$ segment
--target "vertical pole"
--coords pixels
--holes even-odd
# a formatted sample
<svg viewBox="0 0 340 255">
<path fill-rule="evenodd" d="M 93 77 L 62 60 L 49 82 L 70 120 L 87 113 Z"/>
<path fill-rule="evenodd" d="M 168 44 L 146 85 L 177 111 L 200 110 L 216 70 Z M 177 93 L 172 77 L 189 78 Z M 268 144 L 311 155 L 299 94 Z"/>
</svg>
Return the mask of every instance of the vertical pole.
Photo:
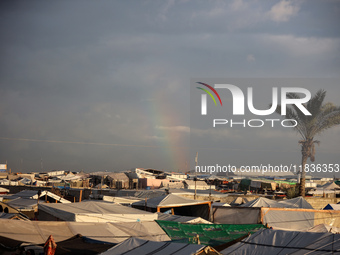
<svg viewBox="0 0 340 255">
<path fill-rule="evenodd" d="M 195 178 L 194 176 L 195 188 L 194 198 L 196 201 L 197 193 L 197 172 L 196 172 L 198 161 L 198 152 L 196 153 L 195 162 Z"/>
</svg>

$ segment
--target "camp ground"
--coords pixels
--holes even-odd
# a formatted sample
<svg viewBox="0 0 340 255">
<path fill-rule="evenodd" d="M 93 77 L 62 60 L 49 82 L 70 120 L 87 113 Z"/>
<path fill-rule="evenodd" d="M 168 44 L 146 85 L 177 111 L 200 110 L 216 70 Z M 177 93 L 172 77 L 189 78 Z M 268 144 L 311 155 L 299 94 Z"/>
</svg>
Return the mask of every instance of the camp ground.
<svg viewBox="0 0 340 255">
<path fill-rule="evenodd" d="M 3 195 L 3 200 L 0 204 L 0 254 L 42 254 L 46 243 L 57 254 L 131 254 L 141 255 L 160 254 L 185 254 L 204 255 L 227 254 L 303 254 L 314 254 L 339 253 L 338 245 L 340 228 L 340 210 L 338 210 L 338 199 L 298 197 L 291 199 L 274 199 L 274 196 L 257 196 L 253 194 L 235 194 L 231 195 L 203 189 L 196 191 L 170 188 L 177 185 L 168 185 L 168 188 L 137 190 L 115 190 L 108 188 L 111 184 L 96 177 L 99 187 L 89 190 L 67 188 L 58 194 L 38 189 L 32 190 L 26 189 Z M 335 188 L 333 183 L 325 183 L 324 188 Z M 28 210 L 33 211 L 34 215 L 24 215 Z M 149 173 L 158 175 L 163 173 L 150 171 Z M 258 183 L 253 180 L 253 185 Z"/>
</svg>

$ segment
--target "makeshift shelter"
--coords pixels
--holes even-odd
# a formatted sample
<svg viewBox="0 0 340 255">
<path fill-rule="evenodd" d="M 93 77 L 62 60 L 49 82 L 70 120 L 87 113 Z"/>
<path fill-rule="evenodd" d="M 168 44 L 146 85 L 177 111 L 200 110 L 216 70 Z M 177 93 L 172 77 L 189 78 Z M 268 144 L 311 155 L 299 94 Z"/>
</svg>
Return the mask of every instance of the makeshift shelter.
<svg viewBox="0 0 340 255">
<path fill-rule="evenodd" d="M 39 204 L 39 209 L 38 220 L 60 220 L 65 221 L 88 222 L 127 222 L 148 221 L 152 221 L 157 219 L 157 214 L 152 213 L 143 211 L 128 207 L 117 204 L 110 203 L 97 201 L 90 201 L 86 202 L 75 203 L 65 204 Z"/>
<path fill-rule="evenodd" d="M 326 233 L 328 232 L 336 234 L 339 234 L 340 232 L 340 228 L 335 227 L 330 225 L 324 224 L 321 224 L 317 225 L 305 231 L 308 232 L 322 232 Z"/>
<path fill-rule="evenodd" d="M 219 253 L 212 248 L 207 246 L 195 244 L 189 244 L 169 242 L 160 242 L 148 241 L 136 238 L 131 238 L 113 247 L 105 252 L 101 253 L 101 255 L 119 255 L 123 254 L 128 255 L 146 255 L 150 254 L 157 255 L 171 254 L 176 255 L 218 255 Z"/>
<path fill-rule="evenodd" d="M 221 254 L 226 254 L 230 255 L 237 254 L 249 254 L 253 255 L 272 254 L 339 254 L 340 246 L 340 234 L 304 232 L 275 230 L 271 229 L 262 229 L 257 232 L 237 243 L 221 251 Z"/>
<path fill-rule="evenodd" d="M 196 182 L 193 180 L 187 180 L 183 181 L 184 183 L 184 188 L 186 189 L 190 189 L 194 190 L 196 186 L 197 191 L 198 190 L 206 190 L 210 189 L 210 186 L 204 181 L 196 181 Z"/>
<path fill-rule="evenodd" d="M 264 197 L 260 197 L 256 199 L 248 202 L 239 206 L 244 207 L 258 207 L 279 208 L 294 208 L 313 209 L 313 207 L 302 197 L 298 197 L 293 199 L 278 201 L 278 202 L 274 200 L 265 198 Z"/>
<path fill-rule="evenodd" d="M 157 220 L 157 222 L 168 235 L 172 241 L 188 243 L 197 243 L 197 234 L 201 244 L 213 246 L 218 246 L 235 240 L 241 237 L 248 235 L 248 233 L 254 233 L 258 230 L 265 227 L 260 224 L 242 225 L 220 224 L 190 224 L 177 222 L 167 221 L 161 221 Z"/>
<path fill-rule="evenodd" d="M 319 210 L 300 208 L 296 208 L 258 207 L 217 207 L 219 206 L 213 208 L 213 222 L 223 224 L 255 224 L 260 223 L 277 229 L 304 230 L 311 228 L 319 224 L 327 224 L 336 227 L 340 227 L 340 211 L 336 210 Z M 297 203 L 292 203 L 291 206 L 295 204 Z"/>
<path fill-rule="evenodd" d="M 33 199 L 37 199 L 44 200 L 44 199 L 50 202 L 68 203 L 72 203 L 71 202 L 51 192 L 45 190 L 41 191 L 40 196 L 38 195 L 38 191 L 34 190 L 24 190 L 12 195 L 6 196 L 5 197 L 6 200 L 13 200 L 18 198 Z"/>
<path fill-rule="evenodd" d="M 146 201 L 139 201 L 132 204 L 132 207 L 140 209 L 143 209 L 154 212 L 163 212 L 171 210 L 171 214 L 175 215 L 190 216 L 200 217 L 204 219 L 209 220 L 210 216 L 211 201 L 202 201 L 189 199 L 172 194 L 168 194 L 170 195 L 166 195 L 144 200 Z"/>
<path fill-rule="evenodd" d="M 319 187 L 320 189 L 329 190 L 340 190 L 340 186 L 335 183 L 336 182 L 330 182 L 332 183 L 327 183 L 320 187 Z"/>
<path fill-rule="evenodd" d="M 0 195 L 4 195 L 9 193 L 11 191 L 5 188 L 1 187 L 0 187 Z"/>
<path fill-rule="evenodd" d="M 0 219 L 6 219 L 15 220 L 19 220 L 28 221 L 29 219 L 24 215 L 20 213 L 1 213 L 0 211 Z"/>
<path fill-rule="evenodd" d="M 324 210 L 340 210 L 340 204 L 329 204 L 322 209 Z"/>
<path fill-rule="evenodd" d="M 147 240 L 158 241 L 170 241 L 170 239 L 162 229 L 155 221 L 147 222 L 135 222 L 113 223 L 96 223 L 74 222 L 60 222 L 38 221 L 21 221 L 4 219 L 0 219 L 0 244 L 5 245 L 9 243 L 5 240 L 11 239 L 20 242 L 35 244 L 43 244 L 51 234 L 57 242 L 63 241 L 73 237 L 78 234 L 90 240 L 117 244 L 133 236 Z"/>
<path fill-rule="evenodd" d="M 238 197 L 234 199 L 230 204 L 231 205 L 239 205 L 244 204 L 249 202 L 248 198 L 242 197 Z"/>
<path fill-rule="evenodd" d="M 318 187 L 314 190 L 309 191 L 308 194 L 311 194 L 315 196 L 320 196 L 326 194 L 340 194 L 340 186 L 335 183 L 336 182 L 330 182 L 332 183 L 327 183 L 322 186 Z"/>
</svg>

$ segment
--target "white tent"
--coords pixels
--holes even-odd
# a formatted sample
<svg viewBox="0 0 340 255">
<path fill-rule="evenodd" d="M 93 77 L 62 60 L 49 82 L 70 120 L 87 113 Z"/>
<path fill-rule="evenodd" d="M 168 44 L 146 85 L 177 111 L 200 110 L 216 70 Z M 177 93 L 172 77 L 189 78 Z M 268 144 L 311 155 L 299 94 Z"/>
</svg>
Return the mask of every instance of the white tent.
<svg viewBox="0 0 340 255">
<path fill-rule="evenodd" d="M 3 237 L 27 243 L 38 244 L 44 243 L 51 234 L 56 242 L 59 242 L 68 239 L 78 234 L 93 240 L 117 244 L 133 236 L 147 240 L 158 241 L 170 241 L 170 239 L 160 226 L 155 222 L 135 222 L 113 223 L 95 223 L 73 222 L 61 222 L 39 221 L 18 221 L 14 220 L 0 219 L 0 237 Z"/>
<path fill-rule="evenodd" d="M 39 204 L 39 211 L 38 220 L 61 220 L 65 221 L 88 222 L 127 222 L 150 221 L 157 219 L 157 214 L 152 213 L 116 204 L 97 201 L 90 201 L 86 202 L 75 203 L 65 204 Z"/>
<path fill-rule="evenodd" d="M 321 254 L 339 254 L 340 246 L 340 234 L 304 232 L 267 229 L 261 229 L 252 235 L 233 245 L 222 251 L 220 253 L 229 255 L 244 254 L 258 255 L 267 254 L 275 255 L 278 254 L 314 254 L 312 255 Z"/>
<path fill-rule="evenodd" d="M 309 209 L 313 209 L 313 208 L 303 197 L 299 197 L 292 199 L 287 200 L 283 200 L 278 202 L 277 201 L 261 197 L 244 204 L 240 205 L 242 207 L 259 207 L 278 208 L 298 208 Z"/>
<path fill-rule="evenodd" d="M 136 238 L 131 238 L 111 248 L 105 252 L 101 253 L 101 255 L 119 255 L 123 254 L 128 255 L 149 255 L 147 254 L 160 255 L 170 254 L 177 255 L 181 255 L 202 254 L 200 255 L 209 254 L 220 254 L 211 248 L 203 245 L 192 244 L 169 242 L 157 242 L 144 240 Z"/>
</svg>

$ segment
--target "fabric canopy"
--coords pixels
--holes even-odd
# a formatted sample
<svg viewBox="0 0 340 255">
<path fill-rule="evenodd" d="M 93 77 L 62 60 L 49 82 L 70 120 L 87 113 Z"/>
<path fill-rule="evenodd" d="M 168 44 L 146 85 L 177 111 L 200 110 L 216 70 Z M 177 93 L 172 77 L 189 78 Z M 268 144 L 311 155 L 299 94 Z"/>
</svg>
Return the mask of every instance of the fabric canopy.
<svg viewBox="0 0 340 255">
<path fill-rule="evenodd" d="M 0 237 L 7 238 L 27 243 L 40 244 L 44 243 L 51 234 L 54 238 L 56 242 L 59 242 L 68 239 L 78 234 L 93 240 L 117 244 L 133 236 L 148 240 L 159 241 L 169 241 L 170 239 L 162 229 L 156 222 L 135 222 L 113 223 L 94 223 L 72 222 L 59 222 L 37 221 L 21 221 L 4 219 L 0 219 Z"/>
<path fill-rule="evenodd" d="M 322 210 L 340 210 L 340 204 L 329 204 Z"/>
<path fill-rule="evenodd" d="M 164 207 L 183 206 L 194 205 L 206 203 L 210 203 L 206 201 L 201 201 L 189 199 L 179 196 L 172 194 L 168 194 L 170 195 L 164 195 L 149 199 L 136 202 L 131 205 L 136 206 L 145 206 L 145 204 L 150 208 Z"/>
<path fill-rule="evenodd" d="M 256 255 L 269 254 L 273 255 L 280 254 L 314 254 L 312 255 L 321 254 L 336 254 L 334 252 L 339 252 L 340 248 L 340 234 L 324 233 L 301 232 L 295 231 L 288 231 L 268 229 L 262 229 L 239 242 L 220 252 L 223 254 L 247 254 Z"/>
<path fill-rule="evenodd" d="M 166 221 L 161 221 L 157 220 L 157 222 L 173 241 L 177 241 L 187 243 L 196 243 L 197 234 L 201 244 L 216 246 L 233 241 L 250 233 L 255 233 L 259 229 L 264 228 L 264 226 L 260 224 L 244 224 L 240 225 L 224 224 L 189 224 L 176 222 Z"/>
<path fill-rule="evenodd" d="M 190 244 L 179 243 L 167 242 L 158 242 L 148 241 L 136 238 L 131 238 L 113 247 L 105 252 L 101 253 L 101 255 L 119 255 L 123 254 L 128 255 L 149 255 L 147 254 L 160 255 L 170 254 L 177 255 L 184 255 L 197 254 L 202 251 L 201 255 L 206 254 L 220 254 L 211 248 L 210 247 L 210 252 L 203 251 L 205 247 L 204 245 Z"/>
<path fill-rule="evenodd" d="M 244 207 L 260 207 L 279 208 L 298 208 L 309 209 L 313 209 L 313 207 L 302 197 L 298 197 L 293 199 L 285 200 L 277 202 L 277 201 L 261 197 L 260 197 L 256 199 L 248 202 L 239 206 Z"/>
<path fill-rule="evenodd" d="M 148 221 L 152 221 L 157 219 L 157 214 L 152 213 L 124 206 L 117 204 L 95 201 L 90 201 L 86 202 L 75 203 L 65 204 L 39 204 L 39 212 L 38 219 L 43 220 L 52 220 L 48 215 L 53 216 L 58 219 L 66 221 L 89 222 L 125 222 Z"/>
</svg>

